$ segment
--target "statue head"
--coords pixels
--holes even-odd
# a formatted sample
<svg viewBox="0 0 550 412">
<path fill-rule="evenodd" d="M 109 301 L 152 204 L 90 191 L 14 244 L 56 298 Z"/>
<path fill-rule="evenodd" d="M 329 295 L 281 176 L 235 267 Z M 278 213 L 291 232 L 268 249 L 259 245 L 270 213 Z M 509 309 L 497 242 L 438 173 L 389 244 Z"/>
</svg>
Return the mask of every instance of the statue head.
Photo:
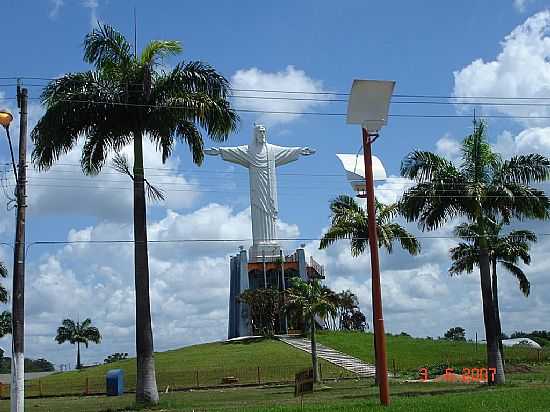
<svg viewBox="0 0 550 412">
<path fill-rule="evenodd" d="M 254 129 L 254 138 L 257 144 L 258 144 L 262 145 L 266 143 L 266 129 L 263 125 L 257 124 Z"/>
</svg>

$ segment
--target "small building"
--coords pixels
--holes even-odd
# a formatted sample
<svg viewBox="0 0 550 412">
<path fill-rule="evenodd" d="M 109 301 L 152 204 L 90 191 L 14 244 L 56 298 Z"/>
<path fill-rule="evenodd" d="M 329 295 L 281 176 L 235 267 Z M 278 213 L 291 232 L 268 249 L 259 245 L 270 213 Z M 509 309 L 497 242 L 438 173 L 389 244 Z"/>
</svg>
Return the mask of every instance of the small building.
<svg viewBox="0 0 550 412">
<path fill-rule="evenodd" d="M 525 337 L 520 337 L 522 338 L 507 339 L 503 340 L 502 341 L 503 346 L 514 346 L 518 345 L 520 346 L 524 346 L 536 349 L 542 349 L 542 347 L 536 342 L 529 338 Z"/>
<path fill-rule="evenodd" d="M 316 278 L 324 279 L 324 268 L 310 256 L 307 260 L 303 246 L 288 255 L 278 249 L 280 255 L 263 256 L 259 259 L 249 260 L 246 249 L 242 248 L 239 253 L 231 257 L 230 264 L 229 320 L 228 325 L 228 339 L 254 335 L 249 319 L 249 314 L 246 306 L 237 299 L 246 289 L 273 288 L 284 290 L 290 286 L 290 279 L 298 276 L 305 280 Z M 280 319 L 278 333 L 287 333 L 287 324 Z"/>
</svg>

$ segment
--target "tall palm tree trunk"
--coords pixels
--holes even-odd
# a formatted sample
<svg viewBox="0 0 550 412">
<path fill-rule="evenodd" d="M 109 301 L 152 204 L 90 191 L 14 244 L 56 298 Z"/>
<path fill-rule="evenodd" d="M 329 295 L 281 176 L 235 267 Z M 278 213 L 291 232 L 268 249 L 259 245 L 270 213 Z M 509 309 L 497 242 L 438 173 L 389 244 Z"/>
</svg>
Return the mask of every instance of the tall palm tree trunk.
<svg viewBox="0 0 550 412">
<path fill-rule="evenodd" d="M 311 337 L 310 335 L 311 343 L 311 353 L 312 359 L 313 377 L 315 383 L 320 383 L 320 380 L 318 366 L 317 350 L 316 346 L 315 325 L 315 320 L 312 314 L 310 321 L 310 329 Z"/>
<path fill-rule="evenodd" d="M 81 363 L 80 346 L 80 342 L 77 342 L 77 358 L 76 369 L 81 369 Z"/>
<path fill-rule="evenodd" d="M 143 158 L 142 133 L 138 131 L 134 133 L 134 217 L 135 281 L 136 307 L 136 339 L 137 369 L 136 400 L 143 403 L 154 404 L 158 403 L 159 397 L 156 382 L 150 307 L 148 255 L 147 242 L 146 213 L 146 205 L 144 181 Z"/>
<path fill-rule="evenodd" d="M 495 368 L 496 372 L 493 381 L 491 378 L 491 371 L 488 375 L 490 384 L 505 384 L 505 378 L 501 355 L 498 347 L 496 326 L 491 283 L 491 275 L 489 257 L 487 245 L 487 240 L 485 236 L 481 236 L 479 240 L 480 252 L 480 277 L 482 297 L 485 332 L 487 347 L 487 354 L 488 368 Z"/>
<path fill-rule="evenodd" d="M 495 258 L 491 259 L 492 269 L 492 288 L 494 309 L 495 313 L 495 317 L 497 332 L 498 345 L 502 360 L 502 363 L 505 364 L 504 352 L 503 348 L 502 339 L 502 333 L 500 316 L 498 294 L 498 289 L 497 266 L 497 262 Z"/>
</svg>

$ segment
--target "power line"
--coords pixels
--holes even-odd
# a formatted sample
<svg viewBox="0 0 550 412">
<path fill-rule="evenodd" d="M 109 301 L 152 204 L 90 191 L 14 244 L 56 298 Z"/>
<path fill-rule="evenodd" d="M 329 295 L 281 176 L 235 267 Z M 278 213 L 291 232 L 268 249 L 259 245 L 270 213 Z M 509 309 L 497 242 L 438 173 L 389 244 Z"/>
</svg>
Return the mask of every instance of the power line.
<svg viewBox="0 0 550 412">
<path fill-rule="evenodd" d="M 150 239 L 146 241 L 138 241 L 130 239 L 116 239 L 94 240 L 63 240 L 41 241 L 35 241 L 29 242 L 28 247 L 35 245 L 49 245 L 92 244 L 123 244 L 146 243 L 156 244 L 171 243 L 210 243 L 237 242 L 248 243 L 254 240 L 251 238 L 236 238 L 232 239 L 222 238 L 190 238 L 188 239 Z M 436 240 L 447 239 L 464 239 L 460 236 L 438 235 L 431 236 L 418 235 L 414 236 L 396 236 L 395 239 L 421 239 L 428 240 L 432 239 Z M 295 242 L 320 241 L 324 237 L 297 237 L 295 238 L 277 238 L 272 240 L 283 242 Z M 329 238 L 327 239 L 337 241 L 344 240 L 350 240 L 353 238 Z M 550 233 L 536 233 L 536 236 L 543 237 L 550 236 Z M 352 239 L 369 241 L 369 237 L 355 237 Z M 9 242 L 0 242 L 0 245 L 12 246 Z M 479 235 L 472 234 L 470 237 L 479 237 Z"/>
<path fill-rule="evenodd" d="M 391 97 L 400 98 L 416 98 L 439 99 L 473 99 L 496 100 L 550 100 L 549 96 L 485 96 L 481 95 L 475 96 L 444 95 L 422 94 L 402 94 L 396 93 Z M 237 92 L 271 93 L 288 94 L 317 95 L 349 96 L 351 93 L 338 91 L 318 91 L 296 90 L 265 89 L 249 88 L 245 89 L 231 88 L 230 90 Z M 29 76 L 27 77 L 0 77 L 0 80 L 14 80 L 18 79 L 25 80 L 33 80 L 56 81 L 62 78 L 33 77 Z M 42 87 L 47 84 L 25 84 L 25 86 L 32 87 Z M 0 86 L 15 86 L 18 84 L 5 84 Z M 135 85 L 142 85 L 142 83 L 135 83 Z M 335 101 L 348 101 L 343 99 Z M 237 97 L 245 97 L 243 96 L 234 96 Z"/>
<path fill-rule="evenodd" d="M 183 110 L 193 111 L 195 109 L 185 106 L 180 106 L 158 105 L 130 103 L 102 101 L 81 100 L 59 99 L 67 103 L 86 103 L 100 105 L 109 105 L 131 107 L 154 108 L 160 109 Z M 274 114 L 287 115 L 301 115 L 338 116 L 347 116 L 347 113 L 339 112 L 320 112 L 298 111 L 286 111 L 264 110 L 249 109 L 235 108 L 234 111 L 244 113 Z M 439 119 L 462 118 L 470 119 L 473 115 L 465 114 L 393 114 L 389 113 L 388 117 L 397 118 L 424 118 Z M 550 116 L 536 115 L 527 115 L 523 116 L 517 115 L 484 115 L 483 118 L 512 119 L 550 119 Z"/>
</svg>

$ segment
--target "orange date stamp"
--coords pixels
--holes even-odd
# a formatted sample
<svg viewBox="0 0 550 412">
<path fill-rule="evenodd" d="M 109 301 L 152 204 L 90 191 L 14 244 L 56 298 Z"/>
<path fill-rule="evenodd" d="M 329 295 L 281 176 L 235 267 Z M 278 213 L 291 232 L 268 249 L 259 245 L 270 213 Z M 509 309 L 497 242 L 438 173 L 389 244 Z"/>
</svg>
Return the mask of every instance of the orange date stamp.
<svg viewBox="0 0 550 412">
<path fill-rule="evenodd" d="M 458 382 L 464 383 L 481 382 L 494 381 L 495 374 L 496 372 L 496 368 L 463 368 L 461 374 L 456 374 L 454 368 L 446 368 L 443 376 L 443 380 L 447 382 L 457 383 Z M 427 367 L 419 370 L 421 380 L 426 381 L 430 379 Z"/>
</svg>

